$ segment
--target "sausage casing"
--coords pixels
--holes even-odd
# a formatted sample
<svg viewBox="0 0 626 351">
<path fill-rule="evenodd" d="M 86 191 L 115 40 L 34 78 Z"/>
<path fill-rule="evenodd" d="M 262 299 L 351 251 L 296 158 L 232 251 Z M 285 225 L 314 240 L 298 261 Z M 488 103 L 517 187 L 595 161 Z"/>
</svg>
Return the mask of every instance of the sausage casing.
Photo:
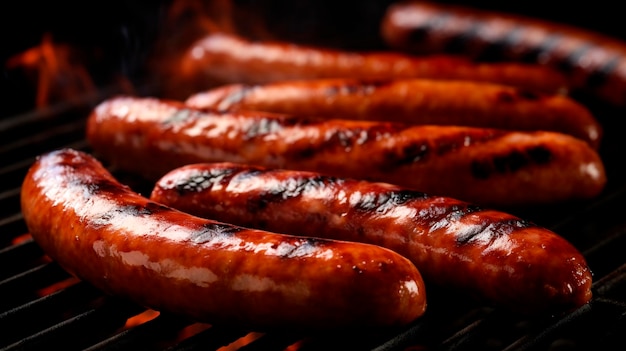
<svg viewBox="0 0 626 351">
<path fill-rule="evenodd" d="M 170 172 L 157 182 L 151 194 L 152 199 L 200 216 L 283 233 L 299 233 L 337 239 L 371 243 L 389 248 L 411 259 L 420 270 L 427 284 L 434 283 L 454 289 L 461 296 L 470 295 L 499 306 L 523 313 L 563 312 L 584 305 L 591 297 L 591 274 L 584 258 L 577 249 L 556 233 L 506 213 L 482 208 L 451 198 L 431 196 L 394 185 L 325 176 L 312 172 L 272 169 L 231 163 L 186 165 Z"/>
<path fill-rule="evenodd" d="M 626 44 L 622 41 L 600 33 L 559 23 L 555 23 L 523 16 L 471 8 L 463 6 L 421 1 L 398 2 L 388 7 L 381 23 L 381 35 L 387 44 L 394 49 L 419 55 L 451 53 L 461 54 L 474 59 L 527 62 L 548 66 L 567 74 L 571 90 L 585 93 L 617 106 L 626 106 Z"/>
<path fill-rule="evenodd" d="M 253 85 L 249 84 L 232 84 L 214 88 L 194 94 L 185 101 L 188 105 L 199 108 L 212 108 L 222 110 L 256 110 L 297 115 L 322 116 L 326 118 L 391 121 L 414 124 L 457 125 L 506 129 L 511 130 L 546 130 L 566 133 L 586 141 L 597 149 L 601 140 L 602 128 L 600 124 L 586 107 L 570 97 L 559 94 L 540 94 L 517 88 L 488 82 L 416 79 L 406 80 L 383 80 L 323 79 L 318 80 L 279 82 Z"/>
<path fill-rule="evenodd" d="M 333 175 L 381 181 L 413 188 L 430 194 L 454 197 L 477 204 L 520 205 L 535 203 L 549 203 L 597 196 L 603 190 L 606 180 L 603 164 L 598 154 L 583 141 L 564 134 L 549 132 L 522 132 L 454 126 L 414 126 L 385 122 L 334 120 L 312 120 L 261 112 L 218 112 L 193 109 L 180 102 L 165 101 L 152 98 L 116 97 L 102 103 L 94 109 L 87 122 L 87 138 L 96 153 L 104 160 L 119 168 L 155 180 L 171 169 L 190 163 L 225 161 L 254 164 L 269 167 L 316 171 Z"/>
<path fill-rule="evenodd" d="M 65 148 L 40 156 L 25 177 L 22 189 L 21 202 L 24 218 L 31 234 L 48 255 L 70 272 L 109 293 L 133 300 L 148 307 L 180 314 L 211 323 L 229 323 L 261 329 L 272 328 L 313 328 L 386 327 L 403 325 L 419 317 L 425 309 L 424 285 L 419 273 L 411 262 L 394 252 L 378 246 L 313 238 L 289 236 L 245 228 L 192 216 L 144 198 L 118 182 L 99 162 L 88 154 Z"/>
<path fill-rule="evenodd" d="M 525 88 L 534 91 L 563 92 L 568 90 L 568 78 L 560 72 L 546 67 L 516 63 L 478 63 L 458 57 L 441 55 L 416 57 L 398 52 L 347 52 L 325 48 L 320 48 L 275 41 L 251 41 L 235 35 L 223 33 L 211 33 L 198 41 L 182 54 L 177 64 L 172 64 L 170 73 L 166 73 L 175 83 L 170 83 L 175 98 L 180 98 L 181 88 L 190 94 L 212 86 L 231 83 L 264 83 L 287 80 L 330 78 L 386 79 L 409 78 L 420 78 L 489 81 Z"/>
</svg>

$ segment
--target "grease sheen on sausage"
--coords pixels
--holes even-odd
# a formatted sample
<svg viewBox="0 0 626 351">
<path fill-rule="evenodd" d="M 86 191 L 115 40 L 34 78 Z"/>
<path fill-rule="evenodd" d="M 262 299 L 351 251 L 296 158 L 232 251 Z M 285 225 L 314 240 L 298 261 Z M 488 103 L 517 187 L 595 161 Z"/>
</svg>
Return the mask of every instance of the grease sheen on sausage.
<svg viewBox="0 0 626 351">
<path fill-rule="evenodd" d="M 421 316 L 425 308 L 424 286 L 420 274 L 411 262 L 391 250 L 372 245 L 304 237 L 289 236 L 241 227 L 193 216 L 159 204 L 139 195 L 120 183 L 95 159 L 88 154 L 70 149 L 52 151 L 38 158 L 24 179 L 21 198 L 22 211 L 30 233 L 47 254 L 70 272 L 111 294 L 130 299 L 148 307 L 179 314 L 210 323 L 232 323 L 257 329 L 276 328 L 309 328 L 318 329 L 360 327 L 392 327 L 406 324 Z"/>
<path fill-rule="evenodd" d="M 517 15 L 459 5 L 440 4 L 430 1 L 406 1 L 391 4 L 384 15 L 381 25 L 381 36 L 392 49 L 414 54 L 427 55 L 450 53 L 459 54 L 476 59 L 525 62 L 538 64 L 553 68 L 567 74 L 572 90 L 584 92 L 616 106 L 626 106 L 626 44 L 621 40 L 589 30 L 559 23 Z"/>
<path fill-rule="evenodd" d="M 603 190 L 606 180 L 603 164 L 598 154 L 585 142 L 564 134 L 549 132 L 522 132 L 454 126 L 415 126 L 386 122 L 306 119 L 263 112 L 218 112 L 193 109 L 180 102 L 122 96 L 109 99 L 96 107 L 87 122 L 87 137 L 96 154 L 116 167 L 155 180 L 170 170 L 189 163 L 227 161 L 271 167 L 316 171 L 333 175 L 382 181 L 409 187 L 435 195 L 446 195 L 479 204 L 518 205 L 556 202 L 597 196 Z"/>
<path fill-rule="evenodd" d="M 326 48 L 313 47 L 278 41 L 251 41 L 235 35 L 223 33 L 211 33 L 196 42 L 182 55 L 178 64 L 172 65 L 170 75 L 175 82 L 172 91 L 183 89 L 198 91 L 214 85 L 233 83 L 264 83 L 287 80 L 330 78 L 386 79 L 409 78 L 451 79 L 462 80 L 488 81 L 520 87 L 535 91 L 556 92 L 567 92 L 568 80 L 561 72 L 537 65 L 529 65 L 518 63 L 476 63 L 459 57 L 438 55 L 417 57 L 397 52 L 347 52 Z"/>
<path fill-rule="evenodd" d="M 420 270 L 426 282 L 446 286 L 462 296 L 472 296 L 496 305 L 524 313 L 564 312 L 585 304 L 590 298 L 592 277 L 583 256 L 565 239 L 551 231 L 507 213 L 483 208 L 451 198 L 431 196 L 395 185 L 332 177 L 313 172 L 272 169 L 232 163 L 205 163 L 184 166 L 168 173 L 157 182 L 151 194 L 151 199 L 199 216 L 284 233 L 294 233 L 376 244 L 389 248 L 409 258 Z"/>
<path fill-rule="evenodd" d="M 548 130 L 569 134 L 586 141 L 597 150 L 602 136 L 602 128 L 600 124 L 586 107 L 569 97 L 559 94 L 542 94 L 504 85 L 486 82 L 418 79 L 389 80 L 322 79 L 317 80 L 277 82 L 262 84 L 231 84 L 196 93 L 186 99 L 187 105 L 198 108 L 211 108 L 221 110 L 252 110 L 301 115 L 364 120 L 380 120 L 414 124 L 457 125 L 496 128 L 511 130 Z"/>
</svg>

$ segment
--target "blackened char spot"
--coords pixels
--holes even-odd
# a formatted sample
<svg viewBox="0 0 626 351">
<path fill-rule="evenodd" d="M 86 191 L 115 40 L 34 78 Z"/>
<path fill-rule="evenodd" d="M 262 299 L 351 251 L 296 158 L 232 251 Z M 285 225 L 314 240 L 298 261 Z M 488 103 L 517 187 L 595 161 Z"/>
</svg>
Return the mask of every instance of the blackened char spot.
<svg viewBox="0 0 626 351">
<path fill-rule="evenodd" d="M 398 151 L 392 150 L 385 152 L 385 163 L 392 168 L 403 165 L 416 163 L 427 158 L 430 152 L 430 146 L 425 142 L 423 143 L 412 143 L 404 147 Z"/>
<path fill-rule="evenodd" d="M 458 231 L 456 234 L 456 241 L 457 245 L 467 245 L 479 241 L 485 243 L 490 242 L 495 239 L 504 236 L 509 235 L 518 230 L 523 228 L 527 228 L 533 226 L 531 223 L 521 219 L 508 219 L 508 220 L 497 222 L 484 222 L 479 224 L 466 226 Z"/>
<path fill-rule="evenodd" d="M 552 159 L 552 154 L 550 150 L 549 149 L 542 146 L 537 146 L 527 150 L 527 154 L 530 158 L 535 164 L 545 164 L 549 163 Z"/>
<path fill-rule="evenodd" d="M 472 162 L 470 166 L 470 170 L 474 178 L 479 179 L 487 179 L 491 176 L 492 170 L 491 164 L 487 161 L 481 160 L 477 160 Z"/>
<path fill-rule="evenodd" d="M 96 195 L 104 193 L 118 193 L 124 187 L 120 187 L 120 185 L 106 179 L 101 179 L 93 181 L 86 183 L 82 180 L 78 179 L 74 183 L 74 185 L 82 186 L 86 194 L 91 195 Z"/>
<path fill-rule="evenodd" d="M 281 245 L 279 253 L 280 257 L 286 259 L 290 259 L 309 256 L 323 246 L 327 241 L 320 239 L 309 237 L 305 238 L 301 238 L 292 245 Z"/>
<path fill-rule="evenodd" d="M 287 151 L 289 157 L 300 159 L 304 159 L 317 156 L 325 152 L 330 151 L 341 153 L 350 152 L 353 148 L 371 143 L 375 143 L 390 136 L 396 134 L 409 127 L 405 125 L 397 123 L 381 123 L 374 126 L 347 128 L 338 128 L 322 125 L 323 135 L 319 138 L 313 141 L 309 140 L 304 140 L 298 144 L 294 143 Z"/>
<path fill-rule="evenodd" d="M 214 222 L 205 224 L 199 229 L 190 235 L 190 239 L 193 243 L 198 244 L 202 244 L 216 239 L 225 238 L 229 237 L 246 229 L 243 228 L 223 223 Z"/>
<path fill-rule="evenodd" d="M 400 191 L 392 191 L 376 193 L 366 193 L 361 196 L 358 202 L 353 205 L 356 210 L 368 212 L 374 211 L 383 212 L 396 206 L 399 206 L 415 199 L 423 199 L 427 197 L 426 193 L 410 190 L 404 190 Z"/>
<path fill-rule="evenodd" d="M 419 220 L 425 220 L 431 223 L 429 231 L 433 231 L 447 227 L 452 223 L 456 223 L 464 217 L 468 215 L 482 210 L 480 206 L 466 203 L 464 204 L 457 204 L 450 206 L 437 207 L 437 206 L 430 208 L 429 211 L 420 213 Z"/>
<path fill-rule="evenodd" d="M 212 169 L 195 173 L 175 184 L 175 188 L 179 195 L 184 195 L 188 193 L 196 193 L 204 191 L 211 188 L 214 185 L 222 182 L 234 172 L 234 170 L 230 168 L 214 168 Z"/>
<path fill-rule="evenodd" d="M 517 151 L 513 151 L 506 155 L 498 156 L 493 158 L 493 164 L 496 172 L 500 173 L 513 172 L 518 170 L 522 168 L 527 165 L 531 161 L 521 152 Z"/>
<path fill-rule="evenodd" d="M 252 91 L 258 87 L 255 85 L 241 85 L 239 89 L 236 89 L 222 99 L 219 103 L 217 107 L 218 110 L 223 111 L 228 110 L 231 106 L 239 103 Z"/>
<path fill-rule="evenodd" d="M 280 182 L 269 183 L 274 187 L 266 187 L 265 190 L 256 197 L 250 197 L 247 203 L 247 209 L 253 213 L 266 208 L 269 204 L 282 202 L 294 198 L 300 197 L 307 192 L 315 189 L 319 189 L 331 186 L 342 182 L 339 178 L 327 176 L 315 176 L 311 177 L 286 178 Z M 237 177 L 232 179 L 234 182 L 245 181 L 245 179 L 238 179 Z"/>
<path fill-rule="evenodd" d="M 592 88 L 599 87 L 606 83 L 607 79 L 611 76 L 618 67 L 623 59 L 621 55 L 618 54 L 610 59 L 605 61 L 599 69 L 593 70 L 587 78 L 586 85 Z"/>
<path fill-rule="evenodd" d="M 130 204 L 122 205 L 115 207 L 110 210 L 103 213 L 96 218 L 93 219 L 91 223 L 94 227 L 104 226 L 113 223 L 120 218 L 124 218 L 128 216 L 134 217 L 149 216 L 157 212 L 165 210 L 165 206 L 155 203 L 150 202 L 145 206 L 141 206 Z"/>
<path fill-rule="evenodd" d="M 535 146 L 522 151 L 514 150 L 505 155 L 494 156 L 491 160 L 476 160 L 471 163 L 470 169 L 474 178 L 479 179 L 486 179 L 495 174 L 501 174 L 515 172 L 525 167 L 533 165 L 541 165 L 549 163 L 552 159 L 552 154 L 549 149 L 542 146 Z"/>
<path fill-rule="evenodd" d="M 448 42 L 445 51 L 453 53 L 460 53 L 467 52 L 472 42 L 479 32 L 482 26 L 479 21 L 473 21 L 469 27 L 460 33 L 456 33 Z M 454 31 L 454 28 L 450 29 Z M 454 27 L 454 25 L 451 26 Z"/>
</svg>

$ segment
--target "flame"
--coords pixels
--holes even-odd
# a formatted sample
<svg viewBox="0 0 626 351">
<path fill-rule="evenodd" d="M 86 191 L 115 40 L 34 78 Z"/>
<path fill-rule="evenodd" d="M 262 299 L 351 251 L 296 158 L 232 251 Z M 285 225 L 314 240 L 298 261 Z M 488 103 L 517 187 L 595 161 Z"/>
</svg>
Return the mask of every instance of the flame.
<svg viewBox="0 0 626 351">
<path fill-rule="evenodd" d="M 137 326 L 156 318 L 160 313 L 157 311 L 151 309 L 147 309 L 141 313 L 131 317 L 127 319 L 127 320 L 123 328 L 124 329 L 129 329 Z"/>
<path fill-rule="evenodd" d="M 46 106 L 53 102 L 65 100 L 88 91 L 94 91 L 95 87 L 87 70 L 79 61 L 79 53 L 68 45 L 53 42 L 52 35 L 48 33 L 43 35 L 41 44 L 12 57 L 7 62 L 7 68 L 11 69 L 22 68 L 30 75 L 36 77 L 37 89 L 35 100 L 35 106 L 39 108 Z"/>
<path fill-rule="evenodd" d="M 265 334 L 257 332 L 250 332 L 244 336 L 225 346 L 218 348 L 217 351 L 234 351 L 239 349 L 253 342 Z"/>
</svg>

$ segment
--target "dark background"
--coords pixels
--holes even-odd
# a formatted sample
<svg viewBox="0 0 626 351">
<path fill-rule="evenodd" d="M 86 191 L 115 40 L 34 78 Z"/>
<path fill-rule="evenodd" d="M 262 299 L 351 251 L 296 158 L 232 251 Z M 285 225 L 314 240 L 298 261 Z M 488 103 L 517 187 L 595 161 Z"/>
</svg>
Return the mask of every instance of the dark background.
<svg viewBox="0 0 626 351">
<path fill-rule="evenodd" d="M 67 43 L 80 49 L 96 84 L 105 84 L 110 77 L 120 74 L 134 79 L 145 73 L 146 61 L 151 54 L 158 36 L 164 34 L 164 19 L 174 0 L 140 1 L 72 1 L 63 0 L 51 2 L 13 1 L 4 4 L 0 14 L 0 92 L 5 99 L 13 100 L 32 93 L 31 86 L 24 83 L 23 72 L 7 69 L 5 61 L 14 54 L 40 44 L 44 33 L 50 33 L 54 42 Z M 386 8 L 393 0 L 342 1 L 338 0 L 234 0 L 230 1 L 238 11 L 235 23 L 242 30 L 253 30 L 261 23 L 266 31 L 278 37 L 297 42 L 341 47 L 347 49 L 373 49 L 383 47 L 379 34 L 379 22 Z M 513 13 L 577 26 L 626 40 L 626 29 L 622 12 L 606 0 L 596 0 L 591 7 L 589 3 L 571 2 L 566 6 L 556 6 L 545 1 L 477 1 L 437 1 L 489 10 Z M 0 106 L 0 117 L 14 112 Z"/>
</svg>

